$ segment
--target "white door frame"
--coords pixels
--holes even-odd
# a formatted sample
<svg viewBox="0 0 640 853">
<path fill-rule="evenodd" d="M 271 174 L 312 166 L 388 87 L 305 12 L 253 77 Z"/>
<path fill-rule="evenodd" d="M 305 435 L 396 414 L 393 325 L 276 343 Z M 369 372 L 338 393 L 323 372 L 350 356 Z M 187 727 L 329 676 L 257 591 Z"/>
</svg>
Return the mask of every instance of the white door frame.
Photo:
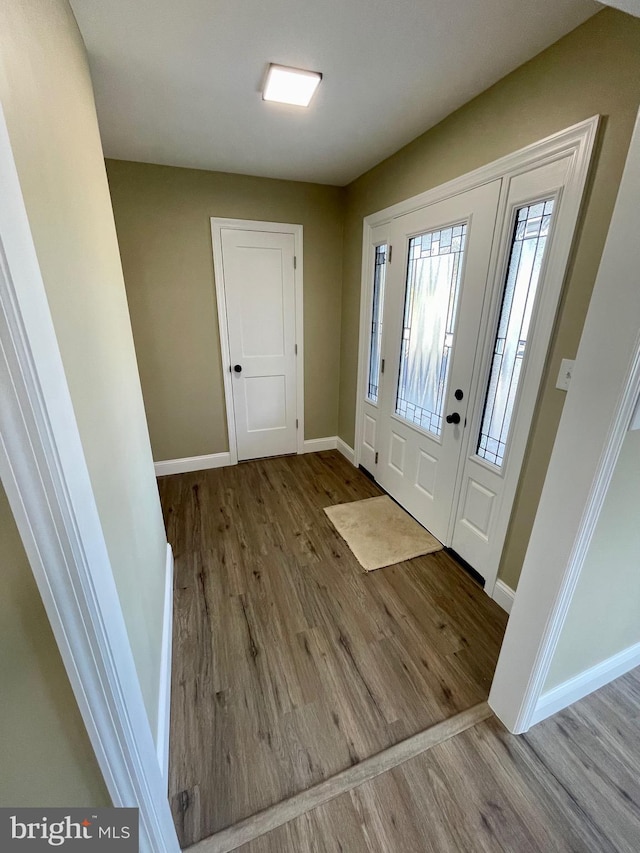
<svg viewBox="0 0 640 853">
<path fill-rule="evenodd" d="M 297 453 L 304 453 L 304 372 L 303 307 L 303 225 L 295 224 L 211 217 L 211 224 L 215 285 L 222 362 L 230 459 L 231 466 L 237 464 L 238 457 L 233 400 L 233 393 L 230 368 L 231 362 L 227 318 L 227 309 L 221 236 L 221 229 L 228 228 L 236 230 L 257 231 L 290 234 L 294 234 L 294 252 L 296 260 L 294 271 L 296 344 L 297 348 L 296 375 Z"/>
<path fill-rule="evenodd" d="M 360 463 L 364 398 L 367 378 L 372 279 L 372 230 L 398 217 L 496 179 L 503 178 L 496 228 L 502 229 L 505 218 L 509 183 L 516 175 L 572 155 L 572 164 L 563 196 L 562 219 L 555 231 L 552 251 L 546 266 L 545 286 L 536 310 L 535 333 L 528 343 L 518 401 L 518 411 L 512 430 L 508 457 L 505 461 L 502 508 L 495 536 L 498 553 L 494 571 L 485 577 L 485 590 L 490 596 L 495 597 L 499 555 L 503 548 L 529 432 L 564 280 L 574 232 L 580 209 L 599 122 L 599 115 L 588 119 L 460 177 L 366 217 L 363 222 L 363 241 L 355 446 L 355 465 Z M 496 324 L 501 302 L 502 279 L 495 273 L 504 260 L 504 251 L 495 251 L 496 245 L 504 248 L 504 236 L 499 229 L 494 238 L 494 251 L 488 278 L 494 284 L 486 299 L 480 329 L 481 347 Z M 482 364 L 477 360 L 474 385 L 483 390 L 483 378 L 490 366 L 490 357 L 485 353 Z M 462 482 L 459 477 L 453 502 L 454 512 Z"/>
<path fill-rule="evenodd" d="M 598 683 L 582 683 L 580 692 L 564 693 L 564 702 L 551 704 L 543 689 L 627 430 L 640 394 L 640 289 L 637 282 L 640 265 L 640 112 L 631 143 L 573 372 L 504 641 L 488 702 L 510 731 L 518 733 L 622 673 L 615 659 L 598 666 Z"/>
<path fill-rule="evenodd" d="M 146 853 L 178 853 L 179 847 L 118 596 L 44 288 L 3 113 L 0 106 L 0 362 L 0 475 L 79 708 L 113 805 L 140 808 L 140 849 Z"/>
</svg>

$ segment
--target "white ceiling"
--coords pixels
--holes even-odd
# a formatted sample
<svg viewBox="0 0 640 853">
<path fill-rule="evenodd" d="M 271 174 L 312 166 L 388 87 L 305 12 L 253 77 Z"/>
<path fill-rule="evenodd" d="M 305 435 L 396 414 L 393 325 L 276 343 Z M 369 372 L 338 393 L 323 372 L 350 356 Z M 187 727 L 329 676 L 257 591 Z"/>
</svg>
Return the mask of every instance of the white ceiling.
<svg viewBox="0 0 640 853">
<path fill-rule="evenodd" d="M 70 0 L 89 53 L 105 155 L 115 158 L 340 185 L 347 184 L 601 9 L 593 0 L 332 0 Z M 260 89 L 269 61 L 323 72 L 323 81 L 308 110 L 262 102 Z"/>
<path fill-rule="evenodd" d="M 621 11 L 623 11 L 636 17 L 640 17 L 640 0 L 599 0 L 604 4 L 616 8 Z"/>
</svg>

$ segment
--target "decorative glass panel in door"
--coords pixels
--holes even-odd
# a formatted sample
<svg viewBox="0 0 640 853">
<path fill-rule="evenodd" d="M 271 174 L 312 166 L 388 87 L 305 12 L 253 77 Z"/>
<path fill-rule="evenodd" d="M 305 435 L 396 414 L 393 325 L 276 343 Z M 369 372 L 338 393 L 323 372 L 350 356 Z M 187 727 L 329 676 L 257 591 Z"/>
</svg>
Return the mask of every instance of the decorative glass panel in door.
<svg viewBox="0 0 640 853">
<path fill-rule="evenodd" d="M 480 457 L 497 466 L 502 466 L 514 408 L 526 346 L 529 327 L 547 241 L 555 200 L 550 199 L 519 208 L 516 214 L 497 335 L 476 453 Z"/>
<path fill-rule="evenodd" d="M 367 390 L 367 399 L 374 403 L 378 402 L 382 331 L 382 312 L 384 300 L 384 292 L 387 246 L 383 244 L 375 248 L 374 274 L 369 359 L 369 366 Z"/>
<path fill-rule="evenodd" d="M 409 242 L 402 341 L 395 412 L 402 418 L 437 436 L 441 435 L 446 387 L 453 343 L 467 225 L 459 224 L 454 226 L 412 237 Z"/>
<path fill-rule="evenodd" d="M 374 471 L 378 483 L 441 542 L 447 538 L 462 444 L 467 440 L 464 429 L 488 273 L 501 183 L 499 179 L 395 218 L 379 241 L 397 247 L 393 257 L 401 262 L 390 264 L 386 274 L 384 355 L 389 382 L 382 381 L 376 413 L 378 463 Z M 371 413 L 364 410 L 363 434 Z"/>
</svg>

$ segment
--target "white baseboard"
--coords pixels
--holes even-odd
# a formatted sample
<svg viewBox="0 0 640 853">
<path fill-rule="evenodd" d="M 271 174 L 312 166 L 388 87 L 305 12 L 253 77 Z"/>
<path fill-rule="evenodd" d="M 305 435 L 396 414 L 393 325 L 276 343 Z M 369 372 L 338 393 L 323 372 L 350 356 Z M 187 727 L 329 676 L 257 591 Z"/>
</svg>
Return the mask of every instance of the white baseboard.
<svg viewBox="0 0 640 853">
<path fill-rule="evenodd" d="M 229 466 L 232 462 L 230 452 L 219 453 L 161 461 L 154 463 L 155 473 L 157 477 Z M 307 453 L 338 449 L 353 465 L 354 461 L 354 451 L 344 442 L 336 436 L 306 440 L 303 444 L 303 453 Z"/>
<path fill-rule="evenodd" d="M 157 756 L 166 790 L 168 791 L 169 779 L 169 748 L 172 659 L 173 605 L 173 592 L 174 560 L 171 546 L 167 544 L 166 568 L 165 573 L 165 591 L 162 638 L 159 693 L 158 700 L 158 714 L 156 744 Z"/>
<path fill-rule="evenodd" d="M 231 454 L 227 452 L 199 456 L 189 457 L 157 462 L 154 464 L 156 477 L 174 474 L 185 473 L 228 466 L 231 465 Z"/>
<path fill-rule="evenodd" d="M 495 584 L 492 597 L 500 607 L 508 613 L 510 613 L 515 595 L 515 591 L 502 581 L 503 580 L 498 579 Z"/>
<path fill-rule="evenodd" d="M 337 450 L 353 465 L 355 465 L 355 454 L 353 449 L 345 442 L 339 437 L 337 437 Z"/>
<path fill-rule="evenodd" d="M 533 714 L 531 726 L 560 711 L 626 673 L 635 667 L 640 665 L 640 642 L 630 647 L 546 692 L 540 698 Z"/>
<path fill-rule="evenodd" d="M 332 436 L 330 437 L 307 440 L 304 441 L 303 449 L 303 453 L 317 452 L 336 449 L 337 443 L 337 436 Z"/>
</svg>

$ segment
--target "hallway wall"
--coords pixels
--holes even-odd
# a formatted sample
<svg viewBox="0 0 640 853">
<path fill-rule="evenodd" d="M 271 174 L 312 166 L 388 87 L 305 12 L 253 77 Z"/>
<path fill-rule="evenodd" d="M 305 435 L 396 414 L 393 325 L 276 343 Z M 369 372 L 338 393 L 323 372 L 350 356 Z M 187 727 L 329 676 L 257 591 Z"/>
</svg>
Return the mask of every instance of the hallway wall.
<svg viewBox="0 0 640 853">
<path fill-rule="evenodd" d="M 67 0 L 16 0 L 0 4 L 0 97 L 82 443 L 152 732 L 156 732 L 165 580 L 166 541 L 148 437 L 122 273 L 89 72 L 84 45 Z"/>
<path fill-rule="evenodd" d="M 627 432 L 603 505 L 554 655 L 544 688 L 545 692 L 640 642 L 640 514 L 640 430 Z"/>
<path fill-rule="evenodd" d="M 3 591 L 0 597 L 0 726 L 1 739 L 0 807 L 19 806 L 49 807 L 82 806 L 93 807 L 110 806 L 110 800 L 65 670 L 5 493 L 0 483 L 0 581 Z"/>
<path fill-rule="evenodd" d="M 154 457 L 156 461 L 228 451 L 228 441 L 211 240 L 210 217 L 219 217 L 303 224 L 304 231 L 304 325 L 305 439 L 336 436 L 338 424 L 342 250 L 343 190 L 335 187 L 163 166 L 108 160 L 107 168 Z"/>
</svg>

